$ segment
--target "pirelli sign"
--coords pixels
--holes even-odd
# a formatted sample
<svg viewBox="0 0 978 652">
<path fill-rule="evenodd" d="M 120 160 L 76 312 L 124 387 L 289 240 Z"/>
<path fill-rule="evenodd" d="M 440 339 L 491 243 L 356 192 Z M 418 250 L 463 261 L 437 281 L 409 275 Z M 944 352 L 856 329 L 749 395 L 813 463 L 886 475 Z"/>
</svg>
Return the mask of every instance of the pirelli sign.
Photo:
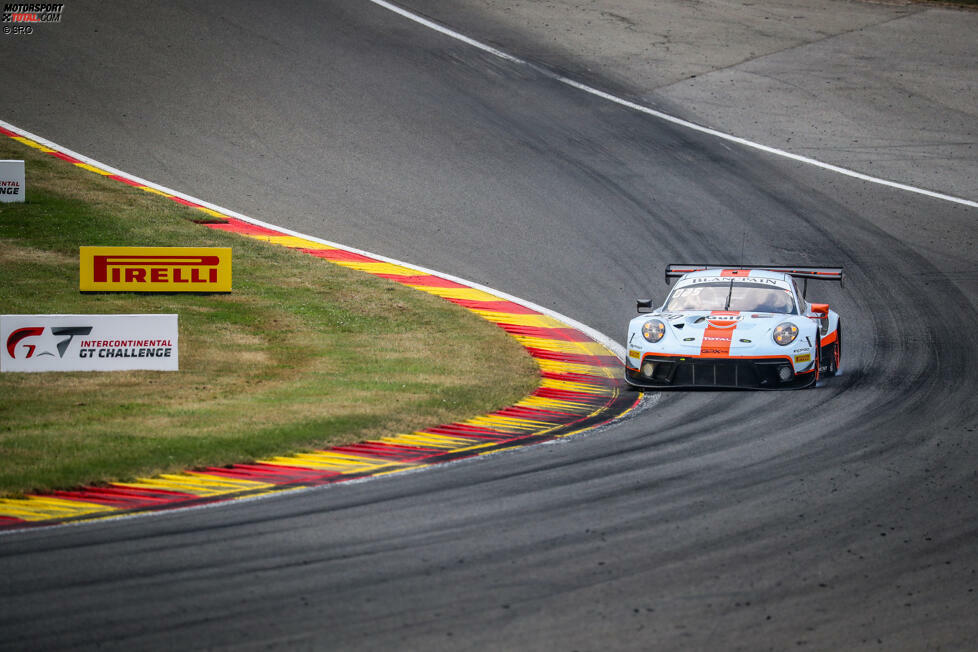
<svg viewBox="0 0 978 652">
<path fill-rule="evenodd" d="M 79 287 L 81 292 L 119 291 L 132 292 L 230 292 L 232 281 L 232 261 L 231 248 L 134 247 L 102 247 L 82 246 L 80 250 L 80 276 Z"/>
</svg>

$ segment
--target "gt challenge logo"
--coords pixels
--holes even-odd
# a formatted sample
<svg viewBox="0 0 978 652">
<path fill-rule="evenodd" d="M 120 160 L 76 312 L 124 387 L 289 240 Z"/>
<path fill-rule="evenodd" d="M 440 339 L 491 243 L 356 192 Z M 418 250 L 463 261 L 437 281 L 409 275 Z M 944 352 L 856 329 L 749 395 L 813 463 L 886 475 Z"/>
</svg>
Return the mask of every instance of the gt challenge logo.
<svg viewBox="0 0 978 652">
<path fill-rule="evenodd" d="M 98 371 L 115 371 L 140 369 L 165 371 L 178 370 L 178 318 L 177 314 L 127 315 L 0 315 L 0 372 Z"/>
<path fill-rule="evenodd" d="M 33 357 L 52 356 L 57 352 L 57 357 L 62 358 L 76 335 L 89 335 L 92 330 L 92 326 L 49 327 L 35 326 L 16 329 L 8 337 L 6 343 L 6 350 L 11 358 L 18 359 L 18 350 L 26 360 Z M 45 331 L 50 334 L 45 338 Z M 61 340 L 57 339 L 64 336 L 68 336 Z"/>
<path fill-rule="evenodd" d="M 89 335 L 93 329 L 92 325 L 72 327 L 31 327 L 21 328 L 8 335 L 6 346 L 8 354 L 14 359 L 18 359 L 18 344 L 24 359 L 46 356 L 54 356 L 56 350 L 58 358 L 63 358 L 75 336 Z M 89 340 L 79 339 L 78 358 L 124 358 L 171 357 L 173 345 L 169 339 L 127 339 Z M 64 340 L 56 341 L 58 337 L 67 336 Z M 50 335 L 45 335 L 46 330 Z"/>
</svg>

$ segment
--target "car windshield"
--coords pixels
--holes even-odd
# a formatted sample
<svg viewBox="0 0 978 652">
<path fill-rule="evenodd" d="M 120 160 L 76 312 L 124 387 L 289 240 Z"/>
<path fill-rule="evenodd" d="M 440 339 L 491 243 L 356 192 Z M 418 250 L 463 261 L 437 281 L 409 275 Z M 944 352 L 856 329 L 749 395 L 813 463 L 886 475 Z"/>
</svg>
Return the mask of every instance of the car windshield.
<svg viewBox="0 0 978 652">
<path fill-rule="evenodd" d="M 690 285 L 675 288 L 664 307 L 665 311 L 707 310 L 712 311 L 747 311 L 788 314 L 795 314 L 795 308 L 790 289 L 747 283 L 720 282 Z"/>
</svg>

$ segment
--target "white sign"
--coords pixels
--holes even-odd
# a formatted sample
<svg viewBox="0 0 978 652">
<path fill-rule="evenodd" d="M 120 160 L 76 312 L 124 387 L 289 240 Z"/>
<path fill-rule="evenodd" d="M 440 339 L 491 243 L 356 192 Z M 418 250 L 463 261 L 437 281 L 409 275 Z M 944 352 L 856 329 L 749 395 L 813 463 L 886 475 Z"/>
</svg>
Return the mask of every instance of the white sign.
<svg viewBox="0 0 978 652">
<path fill-rule="evenodd" d="M 24 161 L 20 160 L 0 160 L 0 202 L 25 202 L 25 168 Z"/>
<path fill-rule="evenodd" d="M 178 314 L 153 314 L 146 315 L 0 315 L 0 371 L 6 372 L 155 370 L 178 371 Z"/>
</svg>

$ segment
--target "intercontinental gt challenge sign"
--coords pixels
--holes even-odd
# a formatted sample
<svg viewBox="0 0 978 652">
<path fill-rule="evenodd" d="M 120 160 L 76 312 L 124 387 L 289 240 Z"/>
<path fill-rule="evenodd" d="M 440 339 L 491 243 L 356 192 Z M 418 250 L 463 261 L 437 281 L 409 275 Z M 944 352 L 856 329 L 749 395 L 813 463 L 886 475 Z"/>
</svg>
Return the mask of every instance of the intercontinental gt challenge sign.
<svg viewBox="0 0 978 652">
<path fill-rule="evenodd" d="M 8 372 L 157 370 L 164 371 L 178 371 L 178 316 L 174 314 L 147 315 L 0 315 L 0 371 Z"/>
<path fill-rule="evenodd" d="M 25 165 L 23 160 L 0 160 L 0 202 L 8 203 L 11 202 L 19 202 L 23 203 L 25 200 Z"/>
</svg>

